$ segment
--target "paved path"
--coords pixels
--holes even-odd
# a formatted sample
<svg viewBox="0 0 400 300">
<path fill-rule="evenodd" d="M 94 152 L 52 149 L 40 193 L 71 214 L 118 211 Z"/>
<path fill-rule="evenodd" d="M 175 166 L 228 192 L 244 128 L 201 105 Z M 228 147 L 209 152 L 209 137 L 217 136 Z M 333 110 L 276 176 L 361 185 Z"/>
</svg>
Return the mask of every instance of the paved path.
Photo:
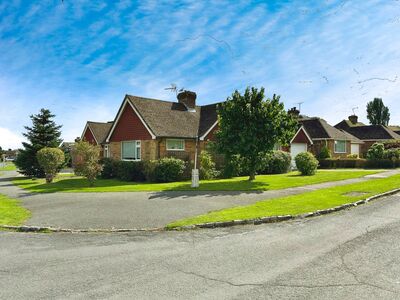
<svg viewBox="0 0 400 300">
<path fill-rule="evenodd" d="M 282 223 L 182 232 L 111 234 L 28 234 L 8 232 L 0 232 L 0 299 L 225 299 L 400 299 L 400 196 L 392 196 L 353 209 L 315 218 Z"/>
<path fill-rule="evenodd" d="M 379 177 L 385 177 L 399 173 L 400 170 L 392 170 L 382 173 L 359 178 L 286 189 L 261 192 L 254 191 L 250 192 L 206 192 L 184 191 L 153 192 L 89 193 L 62 193 L 40 194 L 30 194 L 26 191 L 15 186 L 10 182 L 10 177 L 15 176 L 17 172 L 9 172 L 0 179 L 0 192 L 14 198 L 19 198 L 25 207 L 32 212 L 32 217 L 27 221 L 26 225 L 47 226 L 77 229 L 96 228 L 108 229 L 113 228 L 147 228 L 162 227 L 171 222 L 179 219 L 206 213 L 210 211 L 241 205 L 246 205 L 262 200 L 303 193 L 308 191 L 346 184 L 360 182 Z"/>
</svg>

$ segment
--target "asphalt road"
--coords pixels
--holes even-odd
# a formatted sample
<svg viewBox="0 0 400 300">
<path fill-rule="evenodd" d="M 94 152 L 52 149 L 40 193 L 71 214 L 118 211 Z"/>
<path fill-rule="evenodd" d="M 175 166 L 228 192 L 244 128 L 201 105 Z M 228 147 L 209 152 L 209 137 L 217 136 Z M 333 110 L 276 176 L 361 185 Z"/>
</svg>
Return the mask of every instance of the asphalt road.
<svg viewBox="0 0 400 300">
<path fill-rule="evenodd" d="M 253 226 L 241 226 L 223 229 L 174 232 L 115 234 L 32 234 L 0 232 L 0 299 L 122 298 L 137 299 L 367 299 L 400 299 L 400 195 L 395 195 L 366 205 L 333 214 L 301 221 Z"/>
</svg>

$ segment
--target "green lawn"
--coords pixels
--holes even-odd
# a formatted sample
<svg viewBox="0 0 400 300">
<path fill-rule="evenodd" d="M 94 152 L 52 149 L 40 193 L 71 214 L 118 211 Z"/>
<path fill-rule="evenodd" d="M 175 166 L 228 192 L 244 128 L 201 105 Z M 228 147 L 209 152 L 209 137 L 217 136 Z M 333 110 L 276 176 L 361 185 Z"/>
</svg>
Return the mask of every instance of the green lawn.
<svg viewBox="0 0 400 300">
<path fill-rule="evenodd" d="M 15 225 L 13 226 L 21 225 L 26 219 L 30 217 L 30 212 L 26 209 L 20 206 L 18 200 L 12 199 L 0 194 L 0 225 Z"/>
<path fill-rule="evenodd" d="M 292 172 L 287 174 L 271 175 L 258 175 L 254 181 L 249 182 L 246 177 L 239 177 L 230 179 L 201 181 L 199 189 L 192 189 L 189 182 L 157 183 L 142 183 L 124 182 L 113 179 L 101 179 L 96 181 L 94 187 L 89 187 L 86 179 L 74 176 L 58 176 L 53 183 L 49 184 L 45 183 L 44 179 L 31 179 L 23 177 L 15 178 L 13 183 L 32 192 L 42 193 L 61 192 L 123 192 L 146 191 L 183 191 L 190 190 L 213 191 L 247 191 L 274 190 L 313 184 L 359 177 L 375 173 L 380 171 L 362 170 L 328 170 L 319 170 L 315 176 L 301 176 L 296 172 Z"/>
<path fill-rule="evenodd" d="M 262 217 L 285 215 L 297 215 L 318 210 L 325 209 L 356 201 L 367 198 L 371 196 L 395 189 L 400 187 L 400 175 L 396 175 L 391 177 L 382 179 L 375 179 L 364 182 L 324 189 L 297 195 L 261 201 L 251 205 L 234 207 L 232 208 L 211 212 L 206 214 L 181 220 L 168 224 L 166 228 L 173 228 L 181 226 L 212 222 L 251 219 Z"/>
<path fill-rule="evenodd" d="M 11 162 L 7 162 L 5 166 L 3 166 L 3 163 L 0 163 L 0 171 L 12 171 L 16 170 L 16 168 L 15 164 Z"/>
</svg>

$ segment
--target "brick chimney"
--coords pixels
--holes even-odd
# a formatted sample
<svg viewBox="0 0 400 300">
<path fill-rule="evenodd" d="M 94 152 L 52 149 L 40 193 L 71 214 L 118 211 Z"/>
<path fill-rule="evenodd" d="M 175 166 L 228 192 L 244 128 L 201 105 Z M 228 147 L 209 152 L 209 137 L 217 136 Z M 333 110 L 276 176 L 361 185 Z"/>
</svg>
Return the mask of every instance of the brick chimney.
<svg viewBox="0 0 400 300">
<path fill-rule="evenodd" d="M 358 116 L 354 115 L 352 115 L 348 117 L 349 121 L 353 124 L 357 124 L 358 122 Z"/>
<path fill-rule="evenodd" d="M 196 100 L 197 96 L 195 92 L 184 90 L 177 95 L 178 102 L 184 104 L 188 111 L 195 111 L 196 105 Z"/>
<path fill-rule="evenodd" d="M 298 118 L 300 114 L 300 111 L 295 107 L 292 108 L 288 110 L 288 114 L 289 114 L 295 117 L 296 118 Z"/>
</svg>

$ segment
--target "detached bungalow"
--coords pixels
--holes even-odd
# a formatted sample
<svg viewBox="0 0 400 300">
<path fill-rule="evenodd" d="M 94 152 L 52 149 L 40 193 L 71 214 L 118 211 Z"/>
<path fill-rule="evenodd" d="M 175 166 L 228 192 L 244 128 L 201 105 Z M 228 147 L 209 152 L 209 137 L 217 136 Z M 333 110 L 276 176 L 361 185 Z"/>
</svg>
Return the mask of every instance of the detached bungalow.
<svg viewBox="0 0 400 300">
<path fill-rule="evenodd" d="M 298 120 L 300 126 L 297 132 L 290 142 L 290 152 L 293 159 L 298 153 L 308 151 L 312 153 L 316 156 L 320 153 L 323 146 L 327 146 L 331 153 L 332 157 L 337 158 L 344 158 L 351 154 L 360 154 L 360 145 L 364 144 L 360 139 L 344 131 L 338 129 L 330 125 L 323 119 L 316 117 L 308 117 L 300 116 Z"/>
<path fill-rule="evenodd" d="M 109 122 L 105 123 L 101 122 L 96 122 L 88 121 L 81 136 L 81 139 L 86 141 L 94 145 L 97 145 L 101 147 L 101 156 L 104 157 L 108 157 L 108 148 L 106 144 L 105 143 L 106 138 L 113 124 L 113 122 Z"/>
<path fill-rule="evenodd" d="M 165 157 L 175 157 L 187 160 L 194 160 L 197 146 L 198 151 L 204 149 L 206 142 L 214 139 L 214 133 L 217 128 L 217 119 L 216 104 L 201 106 L 196 106 L 196 93 L 189 91 L 183 91 L 177 95 L 178 101 L 174 102 L 126 95 L 120 107 L 116 117 L 104 140 L 105 157 L 109 157 L 120 160 L 153 160 Z"/>
<path fill-rule="evenodd" d="M 343 130 L 356 137 L 364 142 L 361 147 L 360 152 L 361 156 L 365 156 L 368 150 L 374 143 L 379 142 L 392 141 L 392 142 L 400 140 L 400 135 L 396 133 L 389 127 L 381 125 L 366 125 L 362 123 L 358 122 L 358 117 L 354 115 L 349 117 L 349 120 L 344 120 L 334 126 L 337 128 Z"/>
</svg>

